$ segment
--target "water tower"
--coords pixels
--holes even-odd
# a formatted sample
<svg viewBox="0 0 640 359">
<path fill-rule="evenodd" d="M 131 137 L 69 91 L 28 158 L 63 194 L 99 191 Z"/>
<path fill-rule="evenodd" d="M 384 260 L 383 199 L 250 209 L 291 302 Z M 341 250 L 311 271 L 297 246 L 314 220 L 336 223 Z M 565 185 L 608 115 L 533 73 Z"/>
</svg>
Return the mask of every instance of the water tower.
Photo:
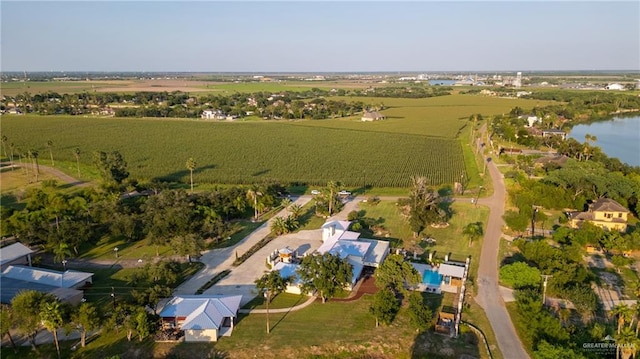
<svg viewBox="0 0 640 359">
<path fill-rule="evenodd" d="M 522 72 L 517 72 L 516 78 L 513 84 L 515 88 L 521 88 L 522 84 Z"/>
</svg>

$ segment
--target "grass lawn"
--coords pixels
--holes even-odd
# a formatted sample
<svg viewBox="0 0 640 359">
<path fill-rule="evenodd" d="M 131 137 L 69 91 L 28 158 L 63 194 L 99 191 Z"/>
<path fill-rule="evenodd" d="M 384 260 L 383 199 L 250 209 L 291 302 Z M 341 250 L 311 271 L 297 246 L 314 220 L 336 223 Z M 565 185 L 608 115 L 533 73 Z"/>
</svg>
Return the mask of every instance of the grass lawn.
<svg viewBox="0 0 640 359">
<path fill-rule="evenodd" d="M 509 315 L 519 337 L 522 342 L 524 348 L 530 356 L 532 356 L 533 346 L 532 338 L 527 335 L 524 335 L 528 332 L 527 329 L 528 323 L 524 322 L 522 317 L 518 314 L 517 305 L 514 301 L 510 303 L 504 303 L 509 313 Z"/>
<path fill-rule="evenodd" d="M 269 309 L 285 308 L 289 308 L 304 303 L 309 297 L 305 295 L 300 295 L 288 293 L 281 293 L 274 297 L 269 305 Z M 266 309 L 266 299 L 262 296 L 258 296 L 242 307 L 245 309 Z"/>
</svg>

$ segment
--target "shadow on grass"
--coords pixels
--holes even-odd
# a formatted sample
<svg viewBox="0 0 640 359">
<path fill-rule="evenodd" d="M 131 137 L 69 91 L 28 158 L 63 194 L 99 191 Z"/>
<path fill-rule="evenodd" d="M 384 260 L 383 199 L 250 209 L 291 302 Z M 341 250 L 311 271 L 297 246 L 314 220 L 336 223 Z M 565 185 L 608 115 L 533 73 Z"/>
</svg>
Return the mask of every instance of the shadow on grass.
<svg viewBox="0 0 640 359">
<path fill-rule="evenodd" d="M 189 178 L 191 172 L 187 169 L 177 171 L 161 176 L 151 179 L 155 181 L 166 182 L 179 181 L 186 177 Z M 193 171 L 193 175 L 201 173 L 206 170 L 216 168 L 217 166 L 213 164 L 210 165 L 197 167 Z"/>
</svg>

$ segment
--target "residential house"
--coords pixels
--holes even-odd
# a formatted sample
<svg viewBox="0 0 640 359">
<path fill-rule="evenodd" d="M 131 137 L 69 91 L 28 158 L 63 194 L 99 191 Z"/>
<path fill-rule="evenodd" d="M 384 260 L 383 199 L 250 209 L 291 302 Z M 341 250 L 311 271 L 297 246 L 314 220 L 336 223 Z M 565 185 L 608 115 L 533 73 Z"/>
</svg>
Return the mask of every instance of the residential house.
<svg viewBox="0 0 640 359">
<path fill-rule="evenodd" d="M 601 198 L 590 204 L 586 212 L 573 212 L 569 213 L 570 224 L 572 228 L 578 228 L 583 222 L 587 221 L 602 228 L 610 230 L 616 230 L 622 232 L 626 231 L 627 227 L 627 218 L 629 210 L 624 207 L 617 202 L 613 200 L 605 198 Z"/>
<path fill-rule="evenodd" d="M 208 110 L 204 110 L 201 115 L 202 120 L 203 119 L 208 119 L 225 120 L 227 116 L 227 115 L 222 112 L 221 110 L 216 110 L 210 109 Z"/>
<path fill-rule="evenodd" d="M 347 230 L 351 222 L 347 221 L 328 221 L 322 227 L 322 240 L 323 244 L 316 250 L 319 254 L 330 253 L 346 260 L 352 267 L 352 272 L 351 285 L 344 289 L 351 290 L 361 275 L 365 267 L 377 268 L 384 260 L 389 253 L 390 249 L 389 242 L 380 240 L 359 238 L 360 233 Z M 298 264 L 292 263 L 286 263 L 281 260 L 274 265 L 273 270 L 279 270 L 282 277 L 292 277 L 293 283 L 287 288 L 287 292 L 299 294 L 301 289 L 299 288 L 300 282 L 297 273 Z"/>
<path fill-rule="evenodd" d="M 620 91 L 625 90 L 625 86 L 621 84 L 617 83 L 613 83 L 606 86 L 605 89 L 610 90 L 616 90 Z"/>
<path fill-rule="evenodd" d="M 566 139 L 567 133 L 564 131 L 556 129 L 545 129 L 547 130 L 542 130 L 542 137 L 547 137 L 558 136 L 562 138 L 564 140 Z"/>
<path fill-rule="evenodd" d="M 216 342 L 221 336 L 230 336 L 233 330 L 242 297 L 241 295 L 231 296 L 205 295 L 186 295 L 174 297 L 164 306 L 159 315 L 164 329 L 172 328 L 184 331 L 186 342 Z"/>
<path fill-rule="evenodd" d="M 69 270 L 63 272 L 39 268 L 16 265 L 8 265 L 3 271 L 0 276 L 0 302 L 8 304 L 20 292 L 26 290 L 33 290 L 54 295 L 63 302 L 67 302 L 73 305 L 77 305 L 82 301 L 84 294 L 81 289 L 92 284 L 92 273 Z"/>
<path fill-rule="evenodd" d="M 361 118 L 361 121 L 366 122 L 381 120 L 382 120 L 386 119 L 384 115 L 376 111 L 365 111 L 365 112 Z"/>
</svg>

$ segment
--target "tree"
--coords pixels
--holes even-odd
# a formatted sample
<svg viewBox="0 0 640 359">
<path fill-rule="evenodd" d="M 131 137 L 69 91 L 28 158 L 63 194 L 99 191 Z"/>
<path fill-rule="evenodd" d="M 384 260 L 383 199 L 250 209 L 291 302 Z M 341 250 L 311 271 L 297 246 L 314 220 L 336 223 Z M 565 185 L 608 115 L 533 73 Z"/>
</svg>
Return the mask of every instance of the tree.
<svg viewBox="0 0 640 359">
<path fill-rule="evenodd" d="M 8 141 L 8 139 L 6 135 L 2 135 L 1 140 L 5 156 L 8 156 L 8 151 L 7 153 L 6 145 Z"/>
<path fill-rule="evenodd" d="M 473 222 L 465 226 L 462 233 L 464 235 L 468 238 L 469 242 L 468 246 L 470 247 L 473 241 L 474 241 L 479 238 L 483 235 L 483 229 L 482 222 Z"/>
<path fill-rule="evenodd" d="M 565 346 L 559 345 L 553 345 L 549 343 L 545 340 L 541 340 L 537 345 L 536 349 L 533 353 L 533 359 L 555 359 L 559 358 L 568 359 L 585 359 L 586 357 Z"/>
<path fill-rule="evenodd" d="M 192 234 L 180 235 L 176 236 L 171 239 L 170 243 L 173 248 L 177 254 L 181 255 L 186 256 L 188 261 L 191 262 L 191 256 L 199 256 L 201 251 L 204 249 L 204 244 L 202 239 L 199 235 L 191 233 Z"/>
<path fill-rule="evenodd" d="M 270 301 L 276 296 L 284 291 L 289 283 L 291 278 L 283 278 L 280 273 L 280 271 L 272 270 L 254 281 L 256 288 L 259 293 L 268 293 L 268 300 Z"/>
<path fill-rule="evenodd" d="M 272 222 L 270 226 L 271 230 L 274 234 L 278 236 L 283 234 L 287 232 L 287 226 L 285 218 L 281 217 L 275 217 Z"/>
<path fill-rule="evenodd" d="M 10 330 L 14 327 L 16 320 L 13 310 L 9 305 L 0 304 L 0 339 L 7 335 L 11 344 L 14 349 L 14 352 L 17 352 L 17 348 L 15 344 L 11 335 Z"/>
<path fill-rule="evenodd" d="M 634 332 L 631 328 L 625 327 L 619 332 L 614 336 L 616 340 L 617 354 L 616 352 L 617 357 L 621 357 L 624 359 L 628 359 L 635 356 L 637 352 L 640 345 L 640 341 Z"/>
<path fill-rule="evenodd" d="M 139 341 L 141 342 L 148 336 L 149 336 L 154 329 L 151 321 L 149 315 L 145 309 L 141 307 L 137 307 L 132 315 L 134 323 L 134 330 L 138 333 Z"/>
<path fill-rule="evenodd" d="M 319 292 L 323 303 L 340 291 L 351 284 L 352 272 L 352 266 L 348 263 L 346 259 L 342 260 L 339 256 L 328 253 L 320 255 L 316 254 L 307 256 L 302 259 L 298 273 L 302 282 L 302 288 L 303 292 L 307 293 L 316 291 Z"/>
<path fill-rule="evenodd" d="M 19 331 L 27 337 L 33 349 L 35 349 L 35 337 L 40 326 L 41 322 L 40 311 L 41 307 L 41 303 L 52 302 L 56 300 L 52 295 L 46 294 L 32 290 L 27 290 L 19 293 L 12 299 L 11 304 L 16 318 L 19 318 L 16 324 Z"/>
<path fill-rule="evenodd" d="M 71 319 L 76 326 L 80 332 L 81 336 L 81 346 L 85 348 L 86 342 L 86 336 L 87 332 L 94 330 L 99 328 L 101 323 L 101 317 L 96 308 L 94 304 L 87 302 L 83 302 L 72 312 Z"/>
<path fill-rule="evenodd" d="M 417 332 L 427 330 L 431 322 L 433 314 L 431 310 L 425 302 L 421 292 L 416 291 L 412 291 L 409 295 L 408 302 L 408 312 L 410 323 L 415 327 Z"/>
<path fill-rule="evenodd" d="M 302 214 L 303 209 L 299 204 L 293 203 L 288 208 L 293 218 L 298 219 Z"/>
<path fill-rule="evenodd" d="M 62 309 L 61 304 L 57 299 L 52 301 L 42 302 L 40 310 L 40 314 L 43 326 L 49 331 L 53 334 L 54 341 L 56 348 L 58 358 L 60 358 L 60 351 L 57 333 L 57 330 L 64 324 L 63 313 L 63 307 Z"/>
<path fill-rule="evenodd" d="M 102 178 L 106 185 L 121 185 L 124 179 L 128 178 L 129 174 L 127 170 L 127 164 L 120 152 L 116 151 L 107 154 L 107 153 L 100 151 L 95 151 L 93 154 L 93 161 L 100 173 Z"/>
<path fill-rule="evenodd" d="M 430 224 L 444 221 L 446 218 L 446 214 L 439 206 L 441 201 L 437 192 L 428 188 L 426 177 L 412 177 L 413 183 L 410 194 L 409 222 L 415 238 Z"/>
<path fill-rule="evenodd" d="M 500 281 L 506 285 L 515 289 L 519 289 L 529 287 L 537 288 L 540 284 L 541 278 L 541 273 L 538 268 L 529 266 L 524 262 L 517 262 L 502 266 L 499 271 L 499 275 Z"/>
<path fill-rule="evenodd" d="M 414 267 L 401 256 L 396 254 L 390 254 L 375 272 L 375 276 L 376 286 L 381 289 L 384 288 L 389 288 L 395 293 L 407 293 L 407 289 L 405 288 L 405 284 L 411 287 L 419 283 L 421 279 L 419 274 Z"/>
<path fill-rule="evenodd" d="M 73 151 L 74 157 L 76 158 L 77 168 L 78 177 L 80 177 L 81 176 L 80 171 L 79 161 L 81 152 L 80 148 L 78 148 L 76 147 Z"/>
<path fill-rule="evenodd" d="M 52 140 L 48 140 L 47 143 L 47 147 L 50 153 L 51 165 L 53 168 L 54 164 L 54 160 L 52 150 L 53 146 L 53 142 Z"/>
<path fill-rule="evenodd" d="M 617 334 L 620 334 L 626 322 L 631 322 L 634 314 L 632 308 L 625 304 L 618 304 L 612 308 L 611 313 L 617 317 Z"/>
<path fill-rule="evenodd" d="M 193 172 L 196 167 L 197 167 L 197 163 L 193 158 L 189 158 L 186 163 L 187 170 L 188 168 L 190 172 L 190 179 L 191 193 L 193 193 Z"/>
<path fill-rule="evenodd" d="M 259 213 L 258 208 L 258 198 L 264 194 L 257 189 L 257 188 L 253 187 L 248 190 L 246 195 L 249 200 L 253 203 L 254 213 L 254 221 L 257 221 Z"/>
<path fill-rule="evenodd" d="M 373 298 L 373 301 L 370 307 L 370 311 L 374 316 L 376 320 L 376 328 L 381 323 L 388 325 L 393 321 L 400 308 L 400 304 L 394 292 L 389 287 L 385 287 L 376 292 Z"/>
<path fill-rule="evenodd" d="M 32 149 L 28 151 L 30 158 L 34 161 L 35 167 L 35 174 L 36 182 L 38 182 L 39 168 L 38 160 L 39 154 L 38 150 Z"/>
</svg>

